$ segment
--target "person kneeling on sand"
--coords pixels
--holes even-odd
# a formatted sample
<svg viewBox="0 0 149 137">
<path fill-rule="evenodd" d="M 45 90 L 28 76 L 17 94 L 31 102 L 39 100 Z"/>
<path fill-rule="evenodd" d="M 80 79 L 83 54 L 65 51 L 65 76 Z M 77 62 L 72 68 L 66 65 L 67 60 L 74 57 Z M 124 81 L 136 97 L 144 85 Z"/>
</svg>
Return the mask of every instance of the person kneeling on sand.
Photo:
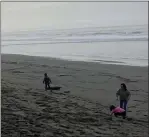
<svg viewBox="0 0 149 137">
<path fill-rule="evenodd" d="M 43 84 L 45 84 L 45 90 L 50 89 L 50 83 L 52 83 L 51 79 L 48 77 L 47 73 L 45 73 L 44 76 Z"/>
<path fill-rule="evenodd" d="M 111 115 L 111 117 L 114 113 L 115 117 L 120 116 L 122 116 L 124 120 L 126 117 L 126 111 L 123 109 L 119 107 L 116 107 L 113 105 L 110 106 Z"/>
</svg>

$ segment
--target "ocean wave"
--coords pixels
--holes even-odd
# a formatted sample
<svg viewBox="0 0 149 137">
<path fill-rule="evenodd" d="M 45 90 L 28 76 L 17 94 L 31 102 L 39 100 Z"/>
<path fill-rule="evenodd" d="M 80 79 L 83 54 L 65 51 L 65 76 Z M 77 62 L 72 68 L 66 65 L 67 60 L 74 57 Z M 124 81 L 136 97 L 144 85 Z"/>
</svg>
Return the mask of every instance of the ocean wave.
<svg viewBox="0 0 149 137">
<path fill-rule="evenodd" d="M 112 27 L 102 28 L 98 27 L 86 28 L 74 29 L 54 30 L 41 30 L 27 31 L 23 31 L 12 33 L 2 33 L 2 46 L 15 45 L 37 44 L 50 44 L 69 43 L 81 43 L 100 42 L 125 41 L 148 41 L 148 26 L 146 25 L 141 25 L 143 26 L 138 26 Z"/>
<path fill-rule="evenodd" d="M 107 64 L 115 64 L 139 66 L 148 66 L 148 25 L 143 25 L 141 26 L 129 26 L 113 27 L 101 28 L 97 27 L 87 28 L 71 29 L 55 30 L 51 30 L 45 29 L 41 30 L 27 31 L 29 30 L 24 31 L 9 33 L 2 33 L 1 46 L 2 44 L 2 53 L 11 54 L 19 54 L 35 56 L 53 57 L 56 58 L 68 60 L 75 61 L 97 62 Z"/>
</svg>

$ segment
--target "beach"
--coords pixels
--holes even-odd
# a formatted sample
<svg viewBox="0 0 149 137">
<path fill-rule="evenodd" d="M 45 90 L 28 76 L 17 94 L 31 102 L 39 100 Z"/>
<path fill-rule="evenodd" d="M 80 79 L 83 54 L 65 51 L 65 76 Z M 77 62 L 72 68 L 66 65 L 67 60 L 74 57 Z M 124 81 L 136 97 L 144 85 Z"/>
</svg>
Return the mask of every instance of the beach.
<svg viewBox="0 0 149 137">
<path fill-rule="evenodd" d="M 120 137 L 148 137 L 148 67 L 107 64 L 102 64 L 94 62 L 68 61 L 45 57 L 39 57 L 19 55 L 2 54 L 1 59 L 1 83 L 2 87 L 1 94 L 2 133 L 2 137 L 52 137 L 105 137 L 109 136 Z M 125 83 L 127 86 L 131 94 L 131 98 L 128 104 L 128 114 L 129 120 L 118 118 L 109 119 L 109 105 L 119 105 L 119 101 L 116 100 L 116 92 L 120 87 L 120 83 Z M 62 87 L 60 91 L 45 91 L 44 86 L 42 82 L 44 73 L 48 73 L 48 74 L 52 80 L 52 85 L 57 85 Z"/>
</svg>

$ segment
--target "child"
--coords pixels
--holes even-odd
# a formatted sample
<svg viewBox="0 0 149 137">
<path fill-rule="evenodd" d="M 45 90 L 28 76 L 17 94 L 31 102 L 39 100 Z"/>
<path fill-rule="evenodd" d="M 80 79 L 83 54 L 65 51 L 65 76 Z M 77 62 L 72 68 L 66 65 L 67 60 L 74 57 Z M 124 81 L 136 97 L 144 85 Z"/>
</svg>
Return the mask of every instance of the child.
<svg viewBox="0 0 149 137">
<path fill-rule="evenodd" d="M 48 76 L 46 72 L 44 75 L 44 78 L 43 82 L 45 85 L 45 90 L 49 89 L 50 87 L 50 83 L 52 83 L 50 78 Z"/>
<path fill-rule="evenodd" d="M 122 116 L 124 120 L 126 117 L 126 111 L 123 109 L 119 107 L 116 107 L 112 105 L 110 106 L 111 116 L 114 114 L 117 118 L 117 116 Z"/>
</svg>

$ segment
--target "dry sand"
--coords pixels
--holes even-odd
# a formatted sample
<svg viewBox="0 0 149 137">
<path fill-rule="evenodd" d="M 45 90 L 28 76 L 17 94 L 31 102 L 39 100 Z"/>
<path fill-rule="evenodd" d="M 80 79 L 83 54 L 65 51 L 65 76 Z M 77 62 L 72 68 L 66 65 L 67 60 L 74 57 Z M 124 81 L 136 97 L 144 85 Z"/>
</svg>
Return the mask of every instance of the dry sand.
<svg viewBox="0 0 149 137">
<path fill-rule="evenodd" d="M 34 57 L 15 55 L 2 55 L 2 98 L 2 110 L 1 108 L 2 116 L 2 137 L 113 137 L 148 137 L 148 67 L 133 67 L 129 66 L 107 65 L 94 63 L 74 62 L 59 60 L 48 58 Z M 116 101 L 115 93 L 123 81 L 127 86 L 132 95 L 128 105 L 128 116 L 133 120 L 125 120 L 118 118 L 109 119 L 109 111 L 108 107 L 112 104 L 117 105 L 120 103 Z M 61 91 L 44 91 L 44 86 L 42 83 L 43 75 L 46 71 L 51 78 L 54 85 L 62 86 Z"/>
</svg>

